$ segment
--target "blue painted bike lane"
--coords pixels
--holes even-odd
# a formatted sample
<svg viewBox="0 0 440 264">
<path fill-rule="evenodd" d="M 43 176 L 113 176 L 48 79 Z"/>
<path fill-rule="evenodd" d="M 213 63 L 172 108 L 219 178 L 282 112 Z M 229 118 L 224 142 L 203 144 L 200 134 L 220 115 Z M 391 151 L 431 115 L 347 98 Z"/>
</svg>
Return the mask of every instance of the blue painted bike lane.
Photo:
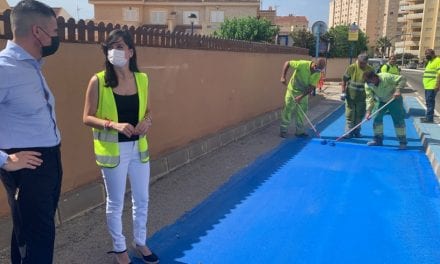
<svg viewBox="0 0 440 264">
<path fill-rule="evenodd" d="M 362 129 L 363 138 L 338 141 L 335 146 L 323 145 L 321 139 L 288 139 L 276 149 L 261 157 L 248 167 L 239 172 L 201 204 L 169 226 L 157 232 L 148 242 L 151 247 L 161 258 L 161 263 L 193 263 L 197 264 L 234 263 L 440 263 L 440 200 L 438 183 L 413 125 L 413 116 L 408 116 L 406 120 L 409 149 L 405 151 L 398 151 L 394 130 L 390 116 L 385 116 L 385 147 L 369 147 L 364 144 L 372 138 L 372 121 L 366 123 Z M 343 134 L 344 119 L 342 107 L 319 125 L 322 137 L 331 140 Z"/>
</svg>

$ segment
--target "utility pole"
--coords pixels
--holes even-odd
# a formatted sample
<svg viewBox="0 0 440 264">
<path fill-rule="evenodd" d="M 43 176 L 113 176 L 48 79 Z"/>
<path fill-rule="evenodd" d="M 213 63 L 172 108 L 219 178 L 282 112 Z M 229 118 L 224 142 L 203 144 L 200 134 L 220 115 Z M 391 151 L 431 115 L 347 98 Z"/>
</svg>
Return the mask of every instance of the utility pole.
<svg viewBox="0 0 440 264">
<path fill-rule="evenodd" d="M 77 17 L 77 21 L 79 21 L 79 9 L 80 11 L 78 0 L 76 0 L 76 9 Z"/>
</svg>

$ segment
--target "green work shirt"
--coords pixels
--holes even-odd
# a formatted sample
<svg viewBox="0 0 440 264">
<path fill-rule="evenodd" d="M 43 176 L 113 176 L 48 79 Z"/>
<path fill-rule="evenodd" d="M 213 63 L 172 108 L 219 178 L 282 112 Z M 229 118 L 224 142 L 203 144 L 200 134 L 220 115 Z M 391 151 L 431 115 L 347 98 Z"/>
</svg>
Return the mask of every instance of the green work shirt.
<svg viewBox="0 0 440 264">
<path fill-rule="evenodd" d="M 343 76 L 343 80 L 348 83 L 346 92 L 348 97 L 353 100 L 358 101 L 365 101 L 365 93 L 364 89 L 365 81 L 363 77 L 364 73 L 370 71 L 374 71 L 373 67 L 367 64 L 364 70 L 360 68 L 357 62 L 348 66 Z"/>
<path fill-rule="evenodd" d="M 437 57 L 427 62 L 423 76 L 423 84 L 425 89 L 428 90 L 432 90 L 436 88 L 437 84 L 437 78 L 440 78 L 440 57 Z"/>
<path fill-rule="evenodd" d="M 382 65 L 380 72 L 383 73 L 389 73 L 391 74 L 400 75 L 400 70 L 398 66 L 396 65 L 392 65 L 387 63 L 387 64 Z"/>
<path fill-rule="evenodd" d="M 293 73 L 290 80 L 288 85 L 288 89 L 293 90 L 304 92 L 308 90 L 309 86 L 313 86 L 316 87 L 319 81 L 320 77 L 320 71 L 312 72 L 310 68 L 312 61 L 302 60 L 289 60 L 289 66 L 293 69 Z"/>
<path fill-rule="evenodd" d="M 380 82 L 377 86 L 369 83 L 365 83 L 366 101 L 366 109 L 371 112 L 374 107 L 376 101 L 382 102 L 386 102 L 390 100 L 395 92 L 405 87 L 406 82 L 406 78 L 404 76 L 387 73 L 380 73 L 378 74 Z"/>
</svg>

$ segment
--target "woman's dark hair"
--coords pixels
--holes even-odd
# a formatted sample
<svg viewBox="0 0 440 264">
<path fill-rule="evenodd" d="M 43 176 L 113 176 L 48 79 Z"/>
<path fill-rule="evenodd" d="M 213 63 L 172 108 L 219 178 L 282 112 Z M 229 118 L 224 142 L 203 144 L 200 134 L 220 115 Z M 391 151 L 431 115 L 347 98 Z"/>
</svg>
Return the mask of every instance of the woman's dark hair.
<svg viewBox="0 0 440 264">
<path fill-rule="evenodd" d="M 129 60 L 129 67 L 130 71 L 135 72 L 139 72 L 137 64 L 137 59 L 136 52 L 133 40 L 131 35 L 129 31 L 119 29 L 115 29 L 109 33 L 108 37 L 104 43 L 102 43 L 102 47 L 105 57 L 105 86 L 114 88 L 118 86 L 118 79 L 113 66 L 109 61 L 107 57 L 109 48 L 121 38 L 128 47 L 133 50 L 133 54 Z"/>
</svg>

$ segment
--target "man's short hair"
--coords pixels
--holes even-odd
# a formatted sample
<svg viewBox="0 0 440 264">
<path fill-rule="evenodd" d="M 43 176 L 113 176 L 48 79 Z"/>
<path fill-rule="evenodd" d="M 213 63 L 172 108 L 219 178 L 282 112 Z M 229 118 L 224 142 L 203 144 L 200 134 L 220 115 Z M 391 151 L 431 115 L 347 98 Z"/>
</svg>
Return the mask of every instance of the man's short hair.
<svg viewBox="0 0 440 264">
<path fill-rule="evenodd" d="M 367 63 L 368 61 L 368 55 L 364 53 L 360 54 L 359 54 L 357 59 L 360 63 L 361 62 Z"/>
<path fill-rule="evenodd" d="M 45 4 L 35 0 L 23 0 L 18 2 L 16 6 L 12 9 L 11 16 L 11 26 L 15 36 L 23 36 L 28 35 L 30 31 L 33 24 L 41 23 L 41 20 L 48 19 L 52 17 L 56 17 L 56 15 L 52 8 Z"/>
<path fill-rule="evenodd" d="M 428 48 L 430 49 L 426 49 L 425 52 L 425 54 L 429 54 L 435 56 L 435 52 L 434 49 Z"/>
<path fill-rule="evenodd" d="M 319 67 L 324 68 L 326 67 L 326 59 L 321 57 L 317 59 L 316 63 Z"/>
</svg>

